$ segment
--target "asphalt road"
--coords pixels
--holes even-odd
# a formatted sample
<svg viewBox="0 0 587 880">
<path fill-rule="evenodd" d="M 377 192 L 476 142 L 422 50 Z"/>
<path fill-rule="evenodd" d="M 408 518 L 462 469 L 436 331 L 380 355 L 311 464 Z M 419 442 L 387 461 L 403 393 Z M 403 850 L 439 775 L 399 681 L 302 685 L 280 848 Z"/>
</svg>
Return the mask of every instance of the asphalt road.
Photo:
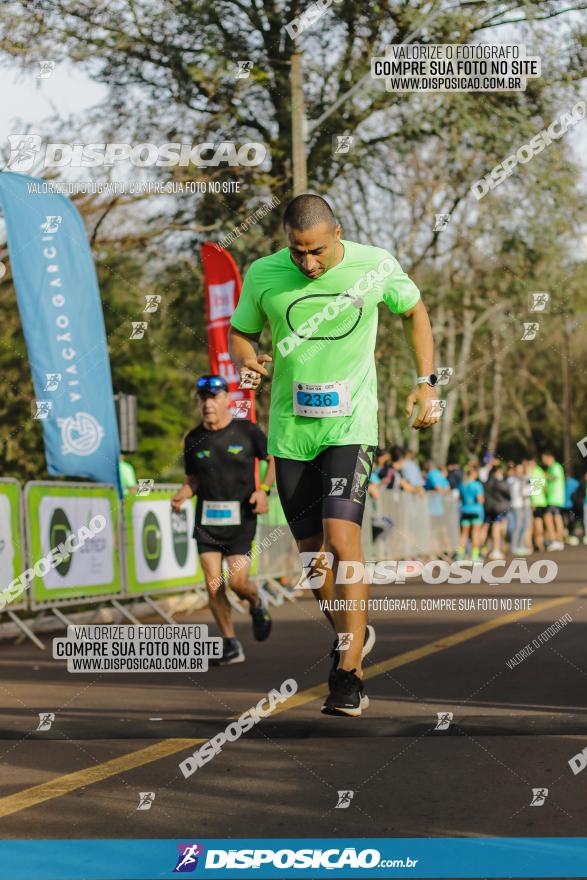
<svg viewBox="0 0 587 880">
<path fill-rule="evenodd" d="M 461 598 L 506 600 L 503 610 L 372 612 L 378 640 L 366 667 L 371 708 L 359 719 L 325 717 L 319 711 L 328 673 L 332 636 L 312 598 L 274 609 L 274 633 L 265 644 L 254 643 L 248 616 L 235 614 L 237 631 L 247 651 L 247 663 L 196 674 L 72 674 L 47 651 L 25 644 L 0 643 L 0 836 L 5 839 L 120 838 L 259 837 L 584 836 L 587 773 L 574 775 L 567 761 L 587 745 L 587 546 L 552 554 L 559 566 L 559 577 L 551 584 L 434 586 L 419 582 L 373 588 L 373 597 Z M 288 677 L 297 680 L 299 692 L 281 711 L 251 730 L 186 780 L 179 771 L 178 762 Z M 506 662 L 565 613 L 573 621 L 512 669 Z M 56 714 L 50 731 L 37 731 L 39 712 Z M 140 791 L 156 793 L 150 810 L 137 810 Z M 509 598 L 532 599 L 529 610 L 507 610 Z M 339 790 L 355 792 L 348 809 L 336 808 Z M 548 788 L 543 806 L 531 806 L 533 788 Z M 453 713 L 449 729 L 437 730 L 438 713 Z M 208 612 L 203 610 L 189 621 L 212 623 Z"/>
</svg>

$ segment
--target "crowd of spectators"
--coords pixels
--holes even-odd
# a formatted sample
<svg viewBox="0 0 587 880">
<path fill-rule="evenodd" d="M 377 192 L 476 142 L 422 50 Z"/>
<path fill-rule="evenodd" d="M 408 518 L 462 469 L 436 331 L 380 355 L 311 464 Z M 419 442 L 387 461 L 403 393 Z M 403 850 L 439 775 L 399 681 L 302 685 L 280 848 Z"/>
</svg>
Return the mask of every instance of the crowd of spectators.
<svg viewBox="0 0 587 880">
<path fill-rule="evenodd" d="M 472 458 L 463 466 L 454 462 L 441 466 L 430 460 L 421 465 L 415 452 L 394 445 L 390 450 L 377 449 L 368 492 L 376 500 L 383 490 L 427 495 L 430 516 L 440 516 L 444 513 L 443 496 L 452 495 L 459 503 L 460 542 L 456 557 L 504 559 L 506 552 L 516 556 L 526 556 L 535 551 L 561 551 L 568 545 L 587 544 L 587 508 L 586 499 L 587 473 L 580 480 L 571 475 L 565 475 L 564 469 L 551 450 L 544 451 L 538 459 L 530 454 L 521 461 L 504 461 L 490 451 L 480 460 Z"/>
</svg>

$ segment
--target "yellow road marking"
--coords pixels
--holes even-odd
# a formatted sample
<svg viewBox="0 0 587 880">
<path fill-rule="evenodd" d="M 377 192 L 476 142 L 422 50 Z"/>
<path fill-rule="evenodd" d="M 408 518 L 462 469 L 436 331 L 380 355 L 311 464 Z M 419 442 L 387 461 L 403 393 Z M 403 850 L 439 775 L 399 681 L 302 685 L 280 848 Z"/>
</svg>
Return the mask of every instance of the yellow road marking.
<svg viewBox="0 0 587 880">
<path fill-rule="evenodd" d="M 67 794 L 78 789 L 168 756 L 205 741 L 207 739 L 169 739 L 157 742 L 147 747 L 91 767 L 58 777 L 53 780 L 31 787 L 0 799 L 0 817 L 6 816 L 47 800 Z"/>
<path fill-rule="evenodd" d="M 201 739 L 166 739 L 142 749 L 124 755 L 93 767 L 67 774 L 0 799 L 0 818 L 12 814 L 50 799 L 70 793 L 75 790 L 169 756 L 208 740 Z M 451 635 L 369 666 L 365 671 L 365 678 L 371 678 L 391 670 L 408 664 L 474 638 L 484 633 L 556 606 L 573 602 L 580 596 L 587 594 L 587 587 L 575 594 L 563 596 L 535 604 L 532 608 L 505 614 L 482 623 L 459 631 Z M 327 694 L 326 685 L 319 685 L 294 695 L 272 713 L 271 717 L 306 704 Z"/>
<path fill-rule="evenodd" d="M 368 679 L 413 662 L 474 638 L 484 633 L 532 615 L 549 608 L 574 601 L 580 596 L 587 593 L 587 587 L 576 594 L 559 597 L 536 604 L 532 608 L 508 613 L 471 627 L 461 630 L 451 635 L 395 656 L 387 660 L 370 665 L 364 669 L 364 678 Z M 326 685 L 319 685 L 294 695 L 288 699 L 286 703 L 276 708 L 270 717 L 272 717 L 327 695 L 328 689 Z"/>
<path fill-rule="evenodd" d="M 366 679 L 394 669 L 469 640 L 492 630 L 532 615 L 549 608 L 575 601 L 578 596 L 587 592 L 587 587 L 578 594 L 571 596 L 565 596 L 545 601 L 535 605 L 530 609 L 508 613 L 471 627 L 459 631 L 454 634 L 392 658 L 369 666 L 365 671 L 364 675 Z"/>
</svg>

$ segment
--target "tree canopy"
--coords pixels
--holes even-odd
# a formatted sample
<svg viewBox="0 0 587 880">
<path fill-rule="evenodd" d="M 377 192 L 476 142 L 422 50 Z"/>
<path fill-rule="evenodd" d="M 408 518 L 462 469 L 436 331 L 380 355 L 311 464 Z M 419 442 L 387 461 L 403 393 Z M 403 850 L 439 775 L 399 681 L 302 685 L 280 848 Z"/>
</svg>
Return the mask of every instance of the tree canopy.
<svg viewBox="0 0 587 880">
<path fill-rule="evenodd" d="M 507 456 L 548 443 L 562 456 L 566 430 L 575 467 L 583 463 L 574 445 L 585 433 L 580 417 L 587 401 L 587 356 L 581 340 L 585 325 L 584 182 L 570 132 L 552 143 L 478 202 L 470 186 L 580 100 L 585 50 L 585 3 L 422 0 L 365 3 L 338 0 L 295 42 L 284 28 L 309 5 L 298 0 L 220 0 L 213 4 L 192 0 L 33 0 L 12 0 L 0 10 L 0 64 L 31 71 L 49 57 L 108 86 L 108 99 L 78 119 L 51 118 L 41 133 L 46 141 L 151 143 L 258 142 L 268 147 L 263 165 L 132 169 L 132 174 L 178 182 L 237 180 L 239 192 L 74 196 L 86 224 L 98 270 L 108 336 L 115 390 L 138 395 L 141 451 L 133 458 L 139 475 L 160 480 L 179 477 L 181 437 L 195 421 L 193 379 L 208 366 L 202 272 L 197 248 L 205 240 L 220 241 L 273 197 L 278 205 L 228 245 L 243 273 L 252 260 L 282 246 L 281 213 L 292 192 L 291 53 L 301 52 L 308 131 L 307 156 L 309 188 L 332 199 L 345 237 L 390 248 L 420 287 L 434 323 L 439 365 L 452 368 L 444 417 L 428 437 L 410 435 L 402 410 L 414 373 L 398 321 L 382 311 L 377 350 L 381 443 L 409 441 L 441 461 L 499 447 Z M 390 93 L 369 76 L 371 56 L 383 54 L 387 45 L 415 39 L 422 43 L 517 42 L 542 59 L 542 77 L 529 80 L 524 92 L 449 93 Z M 9 271 L 1 284 L 0 366 L 5 386 L 0 412 L 5 427 L 0 444 L 1 472 L 27 478 L 45 475 L 40 426 L 30 420 L 29 401 L 34 397 Z M 534 341 L 522 341 L 523 323 L 528 321 L 528 295 L 535 290 L 550 292 L 551 306 Z M 147 294 L 158 293 L 163 299 L 142 340 L 129 340 L 130 321 L 140 319 Z M 113 180 L 121 176 L 116 167 L 78 169 L 85 179 Z M 334 153 L 333 138 L 344 133 L 354 138 L 349 153 Z M 269 390 L 262 391 L 258 407 L 262 423 L 266 415 Z M 564 365 L 572 367 L 572 400 L 564 402 L 569 391 Z M 238 78 L 239 61 L 250 61 L 250 76 Z"/>
</svg>

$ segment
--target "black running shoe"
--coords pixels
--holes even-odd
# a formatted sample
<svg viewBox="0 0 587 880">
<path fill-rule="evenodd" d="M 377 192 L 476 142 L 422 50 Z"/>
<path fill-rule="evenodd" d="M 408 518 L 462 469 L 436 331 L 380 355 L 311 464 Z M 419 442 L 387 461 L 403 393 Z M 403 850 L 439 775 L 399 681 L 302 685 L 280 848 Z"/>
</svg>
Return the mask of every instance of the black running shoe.
<svg viewBox="0 0 587 880">
<path fill-rule="evenodd" d="M 272 625 L 272 620 L 264 600 L 259 594 L 259 604 L 255 607 L 250 609 L 250 613 L 252 618 L 253 632 L 255 640 L 261 642 L 267 639 L 270 634 Z"/>
<path fill-rule="evenodd" d="M 223 638 L 223 652 L 221 658 L 211 658 L 208 665 L 215 666 L 229 665 L 244 662 L 245 658 L 244 652 L 242 646 L 238 640 L 234 638 Z"/>
<path fill-rule="evenodd" d="M 373 626 L 368 624 L 366 628 L 363 648 L 361 656 L 363 660 L 371 651 L 375 644 L 376 638 L 376 634 Z M 333 644 L 333 648 L 329 655 L 334 659 L 329 676 L 329 686 L 332 690 L 333 677 L 338 667 L 340 658 L 340 653 L 337 649 L 338 643 L 338 637 Z"/>
<path fill-rule="evenodd" d="M 321 710 L 323 714 L 357 717 L 361 715 L 363 710 L 369 707 L 369 699 L 364 692 L 363 682 L 355 674 L 356 670 L 347 670 L 337 669 L 330 685 L 330 692 Z"/>
</svg>

